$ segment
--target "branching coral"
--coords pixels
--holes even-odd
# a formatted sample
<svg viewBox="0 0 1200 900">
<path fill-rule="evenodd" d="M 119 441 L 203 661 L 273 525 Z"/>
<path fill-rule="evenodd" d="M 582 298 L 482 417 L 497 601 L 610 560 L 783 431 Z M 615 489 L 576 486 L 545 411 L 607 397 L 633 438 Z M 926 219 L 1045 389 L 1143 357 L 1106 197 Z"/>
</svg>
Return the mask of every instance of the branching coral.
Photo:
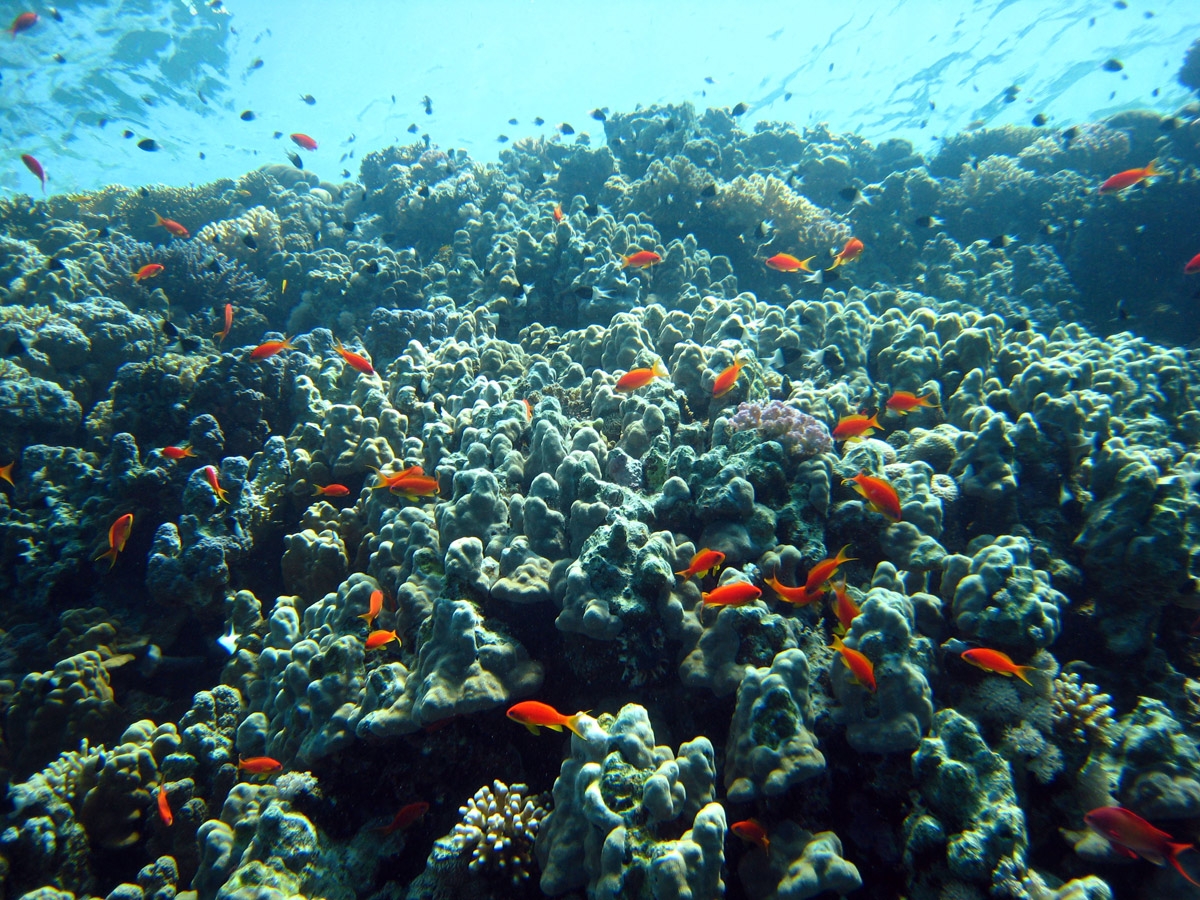
<svg viewBox="0 0 1200 900">
<path fill-rule="evenodd" d="M 473 871 L 487 870 L 509 873 L 514 886 L 529 878 L 534 840 L 546 811 L 537 798 L 524 797 L 529 788 L 523 784 L 507 785 L 496 779 L 492 787 L 482 786 L 459 810 L 464 819 L 454 827 L 451 838 L 459 853 L 471 853 L 469 868 Z"/>
<path fill-rule="evenodd" d="M 1115 723 L 1110 695 L 1101 692 L 1096 685 L 1083 681 L 1077 673 L 1067 672 L 1059 675 L 1054 679 L 1051 699 L 1051 713 L 1056 731 L 1071 741 L 1082 744 L 1110 744 Z"/>
<path fill-rule="evenodd" d="M 771 400 L 765 403 L 758 401 L 740 403 L 730 422 L 735 431 L 757 430 L 760 439 L 778 441 L 788 453 L 802 459 L 807 459 L 832 450 L 832 440 L 829 430 L 822 422 L 779 400 Z"/>
</svg>

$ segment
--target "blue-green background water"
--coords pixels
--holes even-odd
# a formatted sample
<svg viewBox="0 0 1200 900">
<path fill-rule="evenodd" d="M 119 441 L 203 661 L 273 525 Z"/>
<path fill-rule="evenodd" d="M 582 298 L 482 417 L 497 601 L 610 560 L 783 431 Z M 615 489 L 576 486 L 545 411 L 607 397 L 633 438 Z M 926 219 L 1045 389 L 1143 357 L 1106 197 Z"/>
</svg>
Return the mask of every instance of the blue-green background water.
<svg viewBox="0 0 1200 900">
<path fill-rule="evenodd" d="M 285 158 L 290 132 L 306 132 L 321 142 L 319 151 L 306 155 L 305 166 L 331 181 L 358 170 L 355 160 L 371 149 L 411 140 L 409 125 L 444 147 L 465 147 L 478 160 L 494 159 L 504 146 L 497 138 L 549 133 L 562 121 L 603 141 L 603 124 L 588 118 L 591 109 L 692 101 L 698 108 L 748 103 L 747 121 L 827 122 L 834 131 L 853 131 L 872 141 L 903 136 L 926 152 L 942 137 L 974 125 L 1025 124 L 1042 112 L 1054 127 L 1139 106 L 1170 113 L 1187 95 L 1173 78 L 1194 31 L 1194 2 L 1142 2 L 1019 0 L 976 2 L 755 3 L 523 2 L 344 2 L 233 0 L 213 8 L 198 0 L 130 0 L 100 3 L 68 1 L 59 5 L 62 24 L 45 13 L 35 28 L 0 44 L 3 71 L 0 137 L 10 162 L 0 173 L 0 187 L 28 191 L 31 183 L 17 157 L 28 152 L 42 160 L 54 190 L 82 190 L 108 183 L 201 183 Z M 154 155 L 134 146 L 145 136 L 163 148 Z M 1126 66 L 1116 74 L 1101 67 L 1111 57 Z M 1002 101 L 1009 85 L 1021 87 L 1015 103 Z M 3 22 L 26 7 L 6 4 Z M 431 116 L 421 106 L 426 94 L 434 102 Z"/>
</svg>

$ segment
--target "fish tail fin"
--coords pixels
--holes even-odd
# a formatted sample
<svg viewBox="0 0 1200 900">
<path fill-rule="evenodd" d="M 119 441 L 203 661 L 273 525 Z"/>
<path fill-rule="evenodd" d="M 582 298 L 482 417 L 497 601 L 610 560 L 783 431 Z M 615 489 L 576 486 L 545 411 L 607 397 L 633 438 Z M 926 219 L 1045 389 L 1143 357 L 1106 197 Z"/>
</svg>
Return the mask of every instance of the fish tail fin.
<svg viewBox="0 0 1200 900">
<path fill-rule="evenodd" d="M 878 416 L 879 414 L 877 410 L 868 421 L 868 425 L 876 429 L 881 431 L 885 430 L 883 425 L 879 423 Z"/>
<path fill-rule="evenodd" d="M 164 221 L 160 214 L 158 214 L 156 210 L 151 210 L 155 218 L 154 224 L 155 226 L 162 225 Z"/>
<path fill-rule="evenodd" d="M 800 267 L 803 271 L 810 272 L 814 271 L 808 266 L 816 257 L 816 255 L 812 255 L 812 256 L 800 261 Z"/>
<path fill-rule="evenodd" d="M 674 575 L 678 577 L 688 578 L 689 577 L 687 570 L 674 571 Z"/>
<path fill-rule="evenodd" d="M 834 649 L 839 651 L 844 648 L 844 644 L 840 635 L 834 634 L 833 641 L 830 646 Z"/>
<path fill-rule="evenodd" d="M 110 569 L 114 566 L 118 555 L 118 551 L 116 547 L 112 547 L 107 550 L 96 557 L 95 558 L 95 562 L 105 558 L 109 559 Z"/>
<path fill-rule="evenodd" d="M 1157 160 L 1152 160 L 1145 168 L 1144 173 L 1144 177 L 1147 178 L 1157 177 L 1166 174 L 1156 166 Z"/>
<path fill-rule="evenodd" d="M 1200 883 L 1190 876 L 1182 866 L 1178 859 L 1178 855 L 1184 851 L 1197 849 L 1192 843 L 1182 843 L 1170 842 L 1166 845 L 1167 853 L 1167 858 L 1171 865 L 1190 883 L 1200 888 Z"/>
<path fill-rule="evenodd" d="M 323 491 L 320 485 L 313 485 L 313 496 L 315 496 L 323 494 Z"/>
<path fill-rule="evenodd" d="M 845 555 L 849 550 L 852 545 L 850 544 L 845 544 L 838 552 L 835 557 L 835 560 L 839 566 L 843 563 L 857 559 Z"/>
<path fill-rule="evenodd" d="M 1016 666 L 1014 672 L 1015 675 L 1026 684 L 1032 687 L 1034 686 L 1028 677 L 1029 673 L 1034 673 L 1038 671 L 1036 667 L 1032 666 Z"/>
<path fill-rule="evenodd" d="M 652 370 L 656 376 L 663 378 L 669 377 L 669 372 L 666 368 L 661 358 L 656 360 Z"/>
<path fill-rule="evenodd" d="M 586 739 L 580 730 L 580 722 L 584 716 L 588 715 L 591 710 L 579 712 L 567 718 L 564 724 L 573 734 L 582 739 Z"/>
</svg>

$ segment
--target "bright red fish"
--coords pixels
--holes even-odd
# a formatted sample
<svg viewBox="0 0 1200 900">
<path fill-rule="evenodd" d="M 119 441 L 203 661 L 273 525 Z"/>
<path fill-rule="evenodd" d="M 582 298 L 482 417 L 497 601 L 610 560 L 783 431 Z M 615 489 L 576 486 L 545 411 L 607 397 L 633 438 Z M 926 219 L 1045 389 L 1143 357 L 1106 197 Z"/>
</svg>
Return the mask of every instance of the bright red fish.
<svg viewBox="0 0 1200 900">
<path fill-rule="evenodd" d="M 169 803 L 169 799 L 164 785 L 160 783 L 157 793 L 157 808 L 161 821 L 168 827 L 173 825 L 174 818 Z"/>
<path fill-rule="evenodd" d="M 110 560 L 110 570 L 115 564 L 118 554 L 124 550 L 131 531 L 134 518 L 132 513 L 127 513 L 115 520 L 108 531 L 108 550 L 96 557 L 96 561 L 106 558 Z"/>
<path fill-rule="evenodd" d="M 269 340 L 259 345 L 250 352 L 249 360 L 261 360 L 269 358 L 285 350 L 295 349 L 289 336 L 282 340 Z"/>
<path fill-rule="evenodd" d="M 340 484 L 331 484 L 326 486 L 318 485 L 313 485 L 314 489 L 314 496 L 341 497 L 347 496 L 350 492 L 349 488 Z"/>
<path fill-rule="evenodd" d="M 222 331 L 214 334 L 214 338 L 217 339 L 218 347 L 229 334 L 232 325 L 234 308 L 232 303 L 226 303 L 224 309 L 224 327 Z"/>
<path fill-rule="evenodd" d="M 843 479 L 843 484 L 853 484 L 853 489 L 866 499 L 870 507 L 875 511 L 881 514 L 890 521 L 898 523 L 901 519 L 901 507 L 898 494 L 893 486 L 884 479 L 874 477 L 861 473 L 853 478 Z"/>
<path fill-rule="evenodd" d="M 741 606 L 751 602 L 761 597 L 762 590 L 749 582 L 735 581 L 720 586 L 709 592 L 701 593 L 701 605 L 734 606 Z"/>
<path fill-rule="evenodd" d="M 847 242 L 842 251 L 837 254 L 834 258 L 830 269 L 834 269 L 841 265 L 851 262 L 858 258 L 864 250 L 864 244 L 860 239 L 851 237 Z"/>
<path fill-rule="evenodd" d="M 154 225 L 163 227 L 172 235 L 185 239 L 190 237 L 190 233 L 183 225 L 178 222 L 168 218 L 164 218 L 155 211 L 154 213 L 155 219 Z"/>
<path fill-rule="evenodd" d="M 394 630 L 377 630 L 371 632 L 367 637 L 365 641 L 365 649 L 369 651 L 380 648 L 392 642 L 399 642 L 399 638 L 397 634 Z"/>
<path fill-rule="evenodd" d="M 369 601 L 369 611 L 358 616 L 366 621 L 368 628 L 371 628 L 382 609 L 384 595 L 382 590 L 374 590 L 370 596 Z"/>
<path fill-rule="evenodd" d="M 290 135 L 290 139 L 301 148 L 310 151 L 314 151 L 318 149 L 318 144 L 316 140 L 309 136 L 303 133 L 294 133 Z"/>
<path fill-rule="evenodd" d="M 140 282 L 155 277 L 161 273 L 165 268 L 162 264 L 150 263 L 140 267 L 134 275 L 135 282 Z"/>
<path fill-rule="evenodd" d="M 162 448 L 161 452 L 163 456 L 169 459 L 178 461 L 185 458 L 194 457 L 197 455 L 189 445 L 183 445 L 181 446 L 170 446 Z"/>
<path fill-rule="evenodd" d="M 555 223 L 559 223 L 564 219 L 564 214 L 560 203 L 556 203 L 553 210 L 553 216 Z"/>
<path fill-rule="evenodd" d="M 868 417 L 862 414 L 853 414 L 841 417 L 831 434 L 835 441 L 855 441 L 869 436 L 876 430 L 883 430 L 883 426 L 878 421 L 877 414 Z"/>
<path fill-rule="evenodd" d="M 773 574 L 772 576 L 764 580 L 766 584 L 773 589 L 779 598 L 798 607 L 805 606 L 820 599 L 825 591 L 821 585 L 811 592 L 805 585 L 793 587 L 782 584 Z"/>
<path fill-rule="evenodd" d="M 847 647 L 839 636 L 835 636 L 832 647 L 841 654 L 844 662 L 857 683 L 874 693 L 877 689 L 872 662 L 858 650 Z"/>
<path fill-rule="evenodd" d="M 656 378 L 666 378 L 670 375 L 661 360 L 656 360 L 654 366 L 649 368 L 636 368 L 628 372 L 617 380 L 615 387 L 617 391 L 626 392 L 636 390 L 648 384 Z"/>
<path fill-rule="evenodd" d="M 819 562 L 807 573 L 805 588 L 809 593 L 817 593 L 819 589 L 823 589 L 825 585 L 834 575 L 838 569 L 847 562 L 858 559 L 845 556 L 851 545 L 847 544 L 841 548 L 833 558 L 827 558 Z"/>
<path fill-rule="evenodd" d="M 760 847 L 769 854 L 770 842 L 766 831 L 756 819 L 749 819 L 731 824 L 728 829 L 740 838 Z"/>
<path fill-rule="evenodd" d="M 1193 274 L 1200 273 L 1200 252 L 1185 265 L 1184 270 L 1184 274 Z"/>
<path fill-rule="evenodd" d="M 43 193 L 46 194 L 46 178 L 44 169 L 38 160 L 33 156 L 29 154 L 22 154 L 20 158 L 26 167 L 40 180 Z"/>
<path fill-rule="evenodd" d="M 745 363 L 739 359 L 735 359 L 735 361 L 718 375 L 713 386 L 713 398 L 718 399 L 729 393 L 734 387 Z"/>
<path fill-rule="evenodd" d="M 437 495 L 439 491 L 439 484 L 436 478 L 418 473 L 406 474 L 401 477 L 391 477 L 389 481 L 389 490 L 394 494 L 402 495 L 414 503 L 418 498 Z"/>
<path fill-rule="evenodd" d="M 973 648 L 962 652 L 960 657 L 967 663 L 988 672 L 999 674 L 1008 677 L 1016 676 L 1032 687 L 1027 674 L 1036 671 L 1035 667 L 1016 664 L 1008 655 L 1000 651 L 984 648 Z"/>
<path fill-rule="evenodd" d="M 809 272 L 813 271 L 808 264 L 816 257 L 812 256 L 802 260 L 793 255 L 781 252 L 774 255 L 765 260 L 764 263 L 767 267 L 780 272 L 791 273 L 800 271 Z"/>
<path fill-rule="evenodd" d="M 662 257 L 654 251 L 641 250 L 623 258 L 622 268 L 629 267 L 645 269 L 662 262 Z"/>
<path fill-rule="evenodd" d="M 687 579 L 703 572 L 715 573 L 725 560 L 725 553 L 705 548 L 694 554 L 687 569 L 673 573 L 678 576 Z"/>
<path fill-rule="evenodd" d="M 220 484 L 217 470 L 215 466 L 209 465 L 204 468 L 204 475 L 206 480 L 220 502 L 228 503 L 226 491 Z"/>
<path fill-rule="evenodd" d="M 422 466 L 415 465 L 406 468 L 398 472 L 386 475 L 374 467 L 370 467 L 376 472 L 377 479 L 376 484 L 371 487 L 372 490 L 381 489 L 390 489 L 394 484 L 402 482 L 407 478 L 413 476 L 420 476 L 424 474 Z"/>
<path fill-rule="evenodd" d="M 375 830 L 385 836 L 397 830 L 405 830 L 424 815 L 430 809 L 428 802 L 415 802 L 406 805 L 399 810 L 390 824 Z"/>
<path fill-rule="evenodd" d="M 539 727 L 545 727 L 555 731 L 561 731 L 564 726 L 578 737 L 583 738 L 580 728 L 580 721 L 588 713 L 579 712 L 571 716 L 563 715 L 550 705 L 536 701 L 523 701 L 509 708 L 506 713 L 507 717 L 523 725 L 533 734 L 539 734 Z"/>
<path fill-rule="evenodd" d="M 283 767 L 281 762 L 269 757 L 251 757 L 249 758 L 241 759 L 238 764 L 238 769 L 245 771 L 251 774 L 268 774 L 280 771 Z"/>
<path fill-rule="evenodd" d="M 375 371 L 370 361 L 360 354 L 347 350 L 338 339 L 335 344 L 335 350 L 349 366 L 363 374 L 374 375 Z"/>
<path fill-rule="evenodd" d="M 16 16 L 8 30 L 13 38 L 19 33 L 27 30 L 33 27 L 39 20 L 38 15 L 34 12 L 24 12 Z"/>
<path fill-rule="evenodd" d="M 919 407 L 938 408 L 932 401 L 935 393 L 931 392 L 922 396 L 918 396 L 911 392 L 905 391 L 896 391 L 885 402 L 886 408 L 905 416 L 912 410 Z"/>
<path fill-rule="evenodd" d="M 861 610 L 848 593 L 845 579 L 832 584 L 835 596 L 833 609 L 843 633 L 849 630 L 851 625 L 856 617 L 861 614 Z"/>
<path fill-rule="evenodd" d="M 1168 861 L 1188 882 L 1200 887 L 1200 883 L 1191 877 L 1183 868 L 1178 859 L 1182 852 L 1196 849 L 1194 844 L 1175 841 L 1169 834 L 1158 829 L 1131 811 L 1119 806 L 1097 808 L 1085 814 L 1084 821 L 1092 830 L 1109 841 L 1114 848 L 1130 856 L 1139 856 L 1159 866 Z"/>
<path fill-rule="evenodd" d="M 1163 174 L 1160 170 L 1156 169 L 1154 160 L 1148 165 L 1141 168 L 1135 168 L 1123 171 L 1110 177 L 1101 184 L 1098 193 L 1103 194 L 1121 191 L 1138 183 Z"/>
</svg>

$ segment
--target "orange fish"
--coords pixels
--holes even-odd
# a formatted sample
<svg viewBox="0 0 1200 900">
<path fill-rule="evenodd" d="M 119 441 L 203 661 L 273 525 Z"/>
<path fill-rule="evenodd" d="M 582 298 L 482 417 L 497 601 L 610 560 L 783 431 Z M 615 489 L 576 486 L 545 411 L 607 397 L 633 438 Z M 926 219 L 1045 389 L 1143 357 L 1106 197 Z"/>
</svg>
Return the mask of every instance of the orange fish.
<svg viewBox="0 0 1200 900">
<path fill-rule="evenodd" d="M 522 399 L 526 415 L 526 421 L 529 422 L 533 419 L 533 407 L 531 403 L 526 397 Z"/>
<path fill-rule="evenodd" d="M 836 635 L 831 646 L 841 654 L 844 662 L 858 684 L 866 688 L 873 693 L 876 689 L 876 684 L 873 664 L 866 656 L 857 650 L 845 646 L 840 637 Z"/>
<path fill-rule="evenodd" d="M 139 282 L 158 276 L 165 268 L 162 264 L 152 263 L 141 266 L 134 275 L 135 282 Z"/>
<path fill-rule="evenodd" d="M 35 12 L 24 12 L 16 16 L 8 30 L 13 38 L 19 33 L 27 30 L 31 28 L 38 22 L 39 18 Z"/>
<path fill-rule="evenodd" d="M 560 223 L 564 219 L 564 214 L 560 203 L 556 203 L 553 210 L 553 218 L 556 223 Z"/>
<path fill-rule="evenodd" d="M 622 268 L 629 267 L 645 269 L 660 263 L 663 259 L 660 255 L 652 251 L 645 250 L 641 250 L 623 258 Z"/>
<path fill-rule="evenodd" d="M 694 554 L 687 568 L 673 573 L 678 576 L 687 579 L 703 572 L 714 574 L 724 561 L 725 553 L 705 548 Z"/>
<path fill-rule="evenodd" d="M 717 587 L 712 591 L 702 593 L 701 605 L 742 606 L 761 597 L 762 590 L 749 582 L 735 581 Z"/>
<path fill-rule="evenodd" d="M 314 151 L 318 149 L 318 144 L 316 140 L 309 136 L 302 133 L 294 133 L 290 135 L 290 139 L 301 148 L 310 151 Z"/>
<path fill-rule="evenodd" d="M 164 457 L 173 460 L 179 460 L 198 456 L 190 446 L 185 444 L 181 446 L 170 446 L 162 448 L 161 452 Z"/>
<path fill-rule="evenodd" d="M 229 503 L 226 494 L 226 489 L 222 488 L 219 481 L 217 469 L 214 466 L 210 465 L 204 468 L 204 475 L 208 483 L 220 502 Z"/>
<path fill-rule="evenodd" d="M 1000 651 L 984 648 L 973 648 L 962 652 L 960 657 L 967 663 L 985 671 L 994 673 L 1009 677 L 1015 676 L 1032 687 L 1027 674 L 1036 671 L 1036 667 L 1030 666 L 1018 665 L 1006 654 Z"/>
<path fill-rule="evenodd" d="M 905 416 L 912 410 L 919 407 L 938 408 L 932 401 L 934 392 L 919 397 L 912 392 L 904 391 L 896 391 L 885 402 L 886 408 Z"/>
<path fill-rule="evenodd" d="M 381 828 L 375 829 L 379 834 L 386 835 L 398 830 L 405 830 L 424 815 L 430 808 L 428 802 L 415 802 L 406 805 L 399 810 L 390 824 Z"/>
<path fill-rule="evenodd" d="M 536 701 L 523 701 L 509 708 L 505 715 L 510 719 L 524 725 L 532 734 L 539 734 L 538 727 L 545 727 L 555 731 L 561 731 L 564 726 L 578 737 L 583 738 L 580 728 L 580 721 L 587 712 L 579 712 L 571 716 L 565 716 L 549 705 Z"/>
<path fill-rule="evenodd" d="M 420 465 L 415 465 L 404 469 L 396 473 L 385 475 L 378 469 L 372 466 L 367 466 L 376 472 L 377 479 L 376 484 L 371 487 L 372 490 L 381 489 L 388 489 L 395 483 L 402 481 L 407 477 L 415 475 L 424 475 L 423 469 Z"/>
<path fill-rule="evenodd" d="M 636 368 L 626 373 L 617 380 L 615 387 L 617 391 L 627 392 L 636 390 L 648 384 L 656 378 L 666 378 L 670 375 L 661 360 L 657 360 L 651 368 Z"/>
<path fill-rule="evenodd" d="M 161 821 L 168 827 L 172 826 L 174 820 L 165 786 L 160 783 L 157 793 L 157 808 Z"/>
<path fill-rule="evenodd" d="M 1110 177 L 1101 184 L 1098 193 L 1103 194 L 1121 191 L 1138 183 L 1164 174 L 1156 168 L 1153 160 L 1149 165 L 1141 168 L 1135 168 L 1123 171 Z"/>
<path fill-rule="evenodd" d="M 735 359 L 735 361 L 718 375 L 713 386 L 713 398 L 718 399 L 729 393 L 734 387 L 745 363 L 739 359 Z"/>
<path fill-rule="evenodd" d="M 214 334 L 219 346 L 228 335 L 232 325 L 234 309 L 233 304 L 226 302 L 224 310 L 224 327 L 222 331 Z"/>
<path fill-rule="evenodd" d="M 163 227 L 172 235 L 185 239 L 190 237 L 189 231 L 181 224 L 171 219 L 165 218 L 154 211 L 155 220 L 154 225 Z"/>
<path fill-rule="evenodd" d="M 814 590 L 810 592 L 806 586 L 789 587 L 781 583 L 773 574 L 770 578 L 765 579 L 765 583 L 772 588 L 780 599 L 799 607 L 807 605 L 819 599 L 825 592 L 823 587 L 819 586 Z"/>
<path fill-rule="evenodd" d="M 243 759 L 238 762 L 238 769 L 245 771 L 251 774 L 268 774 L 280 771 L 283 767 L 281 762 L 269 757 L 252 757 Z"/>
<path fill-rule="evenodd" d="M 384 596 L 382 590 L 374 590 L 370 596 L 369 601 L 369 611 L 358 616 L 366 621 L 368 628 L 372 626 L 382 609 Z"/>
<path fill-rule="evenodd" d="M 398 634 L 393 630 L 375 630 L 368 635 L 365 641 L 365 649 L 369 651 L 380 648 L 394 641 L 399 642 Z"/>
<path fill-rule="evenodd" d="M 770 842 L 766 831 L 755 818 L 737 822 L 729 826 L 729 830 L 740 838 L 757 845 L 769 854 Z"/>
<path fill-rule="evenodd" d="M 404 496 L 413 503 L 420 497 L 436 496 L 439 492 L 439 484 L 436 478 L 417 473 L 411 473 L 398 478 L 394 477 L 390 480 L 389 487 L 390 492 Z"/>
<path fill-rule="evenodd" d="M 1200 252 L 1197 255 L 1190 259 L 1188 263 L 1185 264 L 1184 273 L 1190 275 L 1200 273 Z"/>
<path fill-rule="evenodd" d="M 811 256 L 803 260 L 786 253 L 778 253 L 763 261 L 767 267 L 780 272 L 791 273 L 800 271 L 809 272 L 813 271 L 808 265 L 815 257 Z"/>
<path fill-rule="evenodd" d="M 284 340 L 269 340 L 259 345 L 251 351 L 249 359 L 253 360 L 261 360 L 269 358 L 285 350 L 295 349 L 291 342 L 291 338 L 286 336 Z"/>
<path fill-rule="evenodd" d="M 371 375 L 376 373 L 370 361 L 360 354 L 347 350 L 338 339 L 335 344 L 335 350 L 349 366 L 361 373 Z"/>
<path fill-rule="evenodd" d="M 1183 868 L 1177 857 L 1183 852 L 1196 849 L 1194 844 L 1175 841 L 1169 834 L 1158 829 L 1129 810 L 1119 806 L 1097 808 L 1085 814 L 1084 821 L 1092 830 L 1109 841 L 1114 848 L 1125 855 L 1133 857 L 1139 856 L 1157 865 L 1168 862 L 1190 883 L 1200 887 L 1200 883 L 1191 877 Z"/>
<path fill-rule="evenodd" d="M 864 244 L 860 239 L 851 237 L 847 242 L 842 251 L 836 255 L 830 268 L 831 270 L 853 261 L 859 257 L 864 249 Z"/>
<path fill-rule="evenodd" d="M 838 569 L 847 562 L 858 559 L 845 556 L 851 545 L 847 544 L 841 548 L 833 558 L 827 558 L 819 562 L 810 569 L 806 577 L 805 590 L 810 593 L 815 593 L 825 585 L 834 575 Z"/>
<path fill-rule="evenodd" d="M 350 492 L 349 488 L 340 484 L 332 484 L 324 486 L 318 485 L 313 485 L 314 491 L 314 496 L 341 497 L 347 496 Z"/>
<path fill-rule="evenodd" d="M 108 534 L 108 550 L 96 557 L 96 561 L 106 558 L 110 559 L 110 570 L 115 564 L 118 554 L 124 550 L 131 531 L 134 518 L 132 513 L 127 513 L 116 519 L 110 527 Z"/>
<path fill-rule="evenodd" d="M 849 630 L 855 618 L 861 614 L 861 610 L 848 593 L 846 583 L 844 579 L 838 582 L 831 583 L 835 597 L 833 607 L 840 628 L 843 633 Z"/>
<path fill-rule="evenodd" d="M 869 506 L 875 511 L 881 514 L 891 522 L 899 522 L 901 518 L 901 509 L 899 497 L 894 487 L 886 480 L 861 473 L 853 478 L 843 479 L 843 484 L 853 484 L 856 491 L 867 500 Z"/>
<path fill-rule="evenodd" d="M 16 461 L 0 466 L 0 478 L 7 482 L 11 485 L 15 486 L 12 474 Z"/>
<path fill-rule="evenodd" d="M 20 158 L 29 171 L 39 178 L 44 195 L 46 192 L 46 179 L 44 169 L 38 160 L 33 156 L 29 154 L 22 154 Z"/>
<path fill-rule="evenodd" d="M 832 436 L 835 441 L 855 441 L 869 436 L 876 430 L 883 430 L 883 426 L 879 424 L 877 414 L 868 417 L 862 414 L 853 414 L 841 417 L 832 432 Z"/>
</svg>

